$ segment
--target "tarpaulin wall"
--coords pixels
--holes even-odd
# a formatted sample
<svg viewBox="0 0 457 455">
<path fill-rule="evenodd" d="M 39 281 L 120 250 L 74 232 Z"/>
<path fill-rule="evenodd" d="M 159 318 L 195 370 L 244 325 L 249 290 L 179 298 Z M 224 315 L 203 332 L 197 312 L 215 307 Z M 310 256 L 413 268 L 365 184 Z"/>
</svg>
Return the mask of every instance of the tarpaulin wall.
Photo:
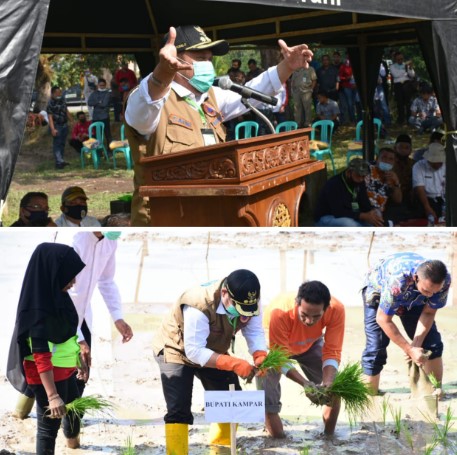
<svg viewBox="0 0 457 455">
<path fill-rule="evenodd" d="M 18 154 L 20 149 L 32 95 L 49 5 L 49 0 L 30 1 L 2 0 L 0 10 L 0 200 L 4 201 L 11 181 Z"/>
<path fill-rule="evenodd" d="M 455 38 L 457 34 L 457 20 L 436 20 L 418 27 L 418 35 L 425 60 L 435 88 L 445 124 L 448 132 L 457 131 L 457 65 L 457 42 Z M 457 161 L 456 157 L 457 149 L 457 133 L 446 134 L 446 171 L 447 219 L 447 226 L 457 226 Z"/>
</svg>

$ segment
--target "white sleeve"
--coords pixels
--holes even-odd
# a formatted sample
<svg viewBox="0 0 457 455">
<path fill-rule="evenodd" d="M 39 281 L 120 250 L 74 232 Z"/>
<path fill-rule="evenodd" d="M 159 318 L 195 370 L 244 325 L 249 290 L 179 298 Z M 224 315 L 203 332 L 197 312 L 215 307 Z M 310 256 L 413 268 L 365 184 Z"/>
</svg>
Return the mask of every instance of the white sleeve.
<svg viewBox="0 0 457 455">
<path fill-rule="evenodd" d="M 241 329 L 241 331 L 246 340 L 248 346 L 249 352 L 252 355 L 255 351 L 260 350 L 267 351 L 267 349 L 264 330 L 262 326 L 262 312 L 259 315 L 251 318 L 246 326 Z"/>
<path fill-rule="evenodd" d="M 116 263 L 115 255 L 116 249 L 113 249 L 110 259 L 107 262 L 105 267 L 98 280 L 98 287 L 112 318 L 114 322 L 120 319 L 123 319 L 123 315 L 121 297 L 117 285 L 114 280 L 115 272 L 115 261 Z M 104 241 L 115 242 L 115 240 L 102 239 Z"/>
<path fill-rule="evenodd" d="M 164 97 L 158 100 L 152 100 L 149 94 L 148 85 L 149 75 L 140 81 L 140 83 L 137 89 L 132 92 L 128 99 L 125 115 L 126 123 L 136 130 L 139 134 L 147 136 L 153 134 L 156 130 L 159 123 L 161 112 L 169 93 Z"/>
<path fill-rule="evenodd" d="M 425 188 L 425 182 L 424 167 L 422 166 L 421 159 L 421 161 L 420 161 L 413 165 L 412 172 L 412 184 L 413 188 L 415 188 L 419 186 L 424 186 Z"/>
<path fill-rule="evenodd" d="M 203 367 L 207 363 L 214 352 L 206 347 L 208 337 L 210 333 L 209 322 L 208 318 L 200 311 L 187 305 L 183 305 L 184 329 L 184 349 L 186 357 L 194 363 L 198 364 Z"/>
<path fill-rule="evenodd" d="M 225 121 L 232 119 L 248 111 L 248 110 L 241 102 L 241 96 L 237 93 L 217 87 L 213 87 L 214 92 L 217 100 L 218 106 L 222 114 Z M 262 73 L 244 85 L 246 86 L 268 95 L 274 95 L 280 91 L 282 86 L 276 67 L 272 67 Z M 251 100 L 252 105 L 255 106 L 262 104 L 261 101 Z"/>
</svg>

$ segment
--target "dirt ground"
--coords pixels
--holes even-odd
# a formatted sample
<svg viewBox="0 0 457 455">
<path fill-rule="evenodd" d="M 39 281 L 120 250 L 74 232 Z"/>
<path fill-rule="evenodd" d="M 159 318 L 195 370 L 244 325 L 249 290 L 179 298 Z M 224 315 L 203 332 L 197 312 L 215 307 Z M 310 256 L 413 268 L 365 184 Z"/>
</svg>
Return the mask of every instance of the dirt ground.
<svg viewBox="0 0 457 455">
<path fill-rule="evenodd" d="M 320 438 L 322 427 L 319 409 L 310 404 L 297 385 L 283 378 L 282 415 L 288 437 L 284 440 L 274 440 L 267 436 L 262 423 L 239 426 L 237 434 L 237 446 L 239 454 L 300 454 L 306 446 L 311 454 L 423 454 L 433 438 L 432 425 L 425 419 L 424 414 L 434 421 L 434 399 L 411 400 L 406 366 L 398 347 L 390 347 L 389 362 L 382 376 L 381 388 L 386 394 L 382 397 L 377 397 L 367 417 L 351 426 L 344 411 L 340 417 L 335 438 L 329 441 Z M 106 453 L 121 454 L 128 438 L 132 439 L 137 454 L 164 454 L 164 428 L 162 417 L 165 412 L 158 369 L 151 352 L 151 339 L 159 321 L 150 305 L 129 308 L 125 318 L 132 323 L 136 341 L 122 346 L 114 333 L 112 342 L 101 337 L 94 341 L 97 350 L 91 379 L 86 393 L 100 393 L 118 406 L 112 418 L 85 418 L 81 437 L 82 449 L 72 450 L 66 448 L 63 435 L 59 432 L 56 454 L 91 455 Z M 0 414 L 0 448 L 22 455 L 34 454 L 36 421 L 35 410 L 24 422 L 11 417 L 16 392 L 0 377 L 2 402 Z M 457 359 L 456 342 L 457 308 L 439 311 L 438 324 L 443 336 L 446 348 L 444 357 L 445 365 L 444 396 L 437 407 L 441 422 L 449 406 L 454 413 L 454 424 L 457 410 Z M 195 422 L 189 429 L 189 454 L 201 455 L 231 454 L 228 447 L 211 447 L 206 444 L 208 425 L 204 420 L 203 407 L 203 392 L 199 384 L 195 384 L 193 407 Z M 343 355 L 346 362 L 358 359 L 363 348 L 361 308 L 348 308 L 344 350 Z M 456 428 L 450 436 L 447 452 L 440 446 L 431 454 L 457 454 Z M 402 410 L 402 424 L 408 428 L 396 436 L 393 413 Z M 384 424 L 382 403 L 385 399 L 390 405 Z M 412 438 L 409 443 L 408 431 Z"/>
<path fill-rule="evenodd" d="M 98 192 L 133 192 L 132 176 L 125 178 L 124 173 L 120 174 L 122 177 L 117 176 L 115 171 L 108 173 L 101 171 L 97 173 L 91 172 L 82 172 L 77 154 L 67 143 L 65 151 L 65 160 L 71 162 L 71 166 L 63 171 L 58 172 L 53 178 L 44 178 L 46 168 L 53 169 L 52 140 L 45 127 L 40 130 L 26 133 L 24 137 L 24 142 L 17 160 L 11 186 L 11 190 L 32 191 L 37 191 L 37 187 L 48 195 L 61 194 L 64 189 L 70 185 L 83 185 L 86 191 L 91 194 Z M 112 133 L 114 138 L 118 137 L 120 124 L 112 123 Z"/>
<path fill-rule="evenodd" d="M 131 342 L 122 345 L 118 334 L 109 321 L 109 314 L 101 313 L 94 319 L 101 325 L 94 330 L 91 377 L 86 394 L 99 394 L 113 402 L 117 406 L 111 417 L 87 416 L 83 422 L 80 450 L 67 450 L 62 432 L 58 435 L 56 455 L 122 454 L 130 437 L 137 455 L 157 455 L 165 453 L 164 422 L 165 407 L 158 368 L 151 349 L 152 340 L 163 314 L 176 296 L 176 283 L 204 275 L 208 267 L 212 276 L 220 274 L 219 266 L 231 267 L 247 262 L 260 273 L 264 296 L 278 292 L 278 249 L 286 250 L 288 288 L 298 282 L 296 272 L 303 267 L 303 248 L 315 250 L 313 262 L 308 264 L 308 274 L 323 276 L 322 266 L 327 273 L 325 280 L 331 289 L 340 289 L 336 296 L 347 303 L 345 340 L 343 348 L 343 363 L 359 360 L 364 347 L 363 316 L 358 297 L 351 300 L 344 296 L 342 283 L 346 282 L 352 296 L 358 291 L 348 281 L 360 282 L 360 275 L 354 276 L 354 270 L 365 271 L 370 232 L 363 231 L 278 232 L 275 236 L 269 231 L 209 232 L 205 230 L 142 231 L 133 234 L 131 230 L 119 242 L 117 257 L 117 278 L 123 298 L 125 318 L 133 328 L 134 336 Z M 345 413 L 341 413 L 335 436 L 331 441 L 320 437 L 323 428 L 320 409 L 311 404 L 296 384 L 282 377 L 282 416 L 287 436 L 286 440 L 274 440 L 267 435 L 263 423 L 240 424 L 237 434 L 238 454 L 421 454 L 446 455 L 457 454 L 456 418 L 457 414 L 457 308 L 450 303 L 437 313 L 437 324 L 444 341 L 444 395 L 438 406 L 437 420 L 435 398 L 412 399 L 405 361 L 399 347 L 390 345 L 388 363 L 382 375 L 381 386 L 384 395 L 375 397 L 372 407 L 360 422 L 350 423 Z M 30 418 L 20 421 L 12 417 L 17 395 L 4 376 L 4 370 L 0 369 L 0 455 L 2 450 L 19 455 L 32 455 L 35 451 L 36 413 L 32 411 Z M 0 234 L 0 248 L 6 256 L 0 256 L 0 293 L 12 308 L 19 289 L 24 266 L 35 242 L 46 241 L 49 230 L 41 230 L 25 240 L 17 232 Z M 422 254 L 430 250 L 423 248 L 426 243 L 445 262 L 453 238 L 450 232 L 400 231 L 378 231 L 371 246 L 371 261 L 391 250 L 414 249 Z M 229 447 L 212 447 L 207 444 L 208 425 L 204 418 L 204 392 L 198 380 L 194 383 L 193 402 L 194 425 L 189 428 L 189 454 L 194 455 L 230 455 Z M 448 408 L 452 415 L 451 422 L 454 426 L 446 439 L 447 447 L 440 443 L 432 451 L 426 452 L 435 436 L 432 421 L 442 430 Z M 14 321 L 11 308 L 7 308 L 0 322 L 1 364 L 6 357 L 8 334 Z M 139 300 L 133 296 L 142 242 L 146 242 L 150 256 L 145 257 L 142 287 Z M 246 347 L 241 336 L 234 349 L 237 355 L 246 356 Z M 394 415 L 400 411 L 401 435 L 395 433 Z M 338 282 L 332 267 L 336 264 L 341 273 Z M 252 390 L 254 385 L 244 385 L 245 389 Z M 92 306 L 95 310 L 100 302 L 94 301 Z M 173 277 L 166 282 L 166 274 Z"/>
</svg>

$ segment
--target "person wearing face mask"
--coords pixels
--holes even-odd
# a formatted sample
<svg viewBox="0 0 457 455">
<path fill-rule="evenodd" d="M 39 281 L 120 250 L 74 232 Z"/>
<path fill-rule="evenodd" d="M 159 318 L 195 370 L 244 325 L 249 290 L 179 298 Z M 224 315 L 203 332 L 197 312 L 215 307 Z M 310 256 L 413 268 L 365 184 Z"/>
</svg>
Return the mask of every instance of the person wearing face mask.
<svg viewBox="0 0 457 455">
<path fill-rule="evenodd" d="M 370 172 L 365 178 L 368 196 L 371 206 L 383 213 L 389 199 L 392 203 L 401 204 L 402 200 L 401 186 L 398 177 L 393 170 L 395 159 L 395 151 L 390 148 L 381 148 L 375 164 L 370 164 Z"/>
<path fill-rule="evenodd" d="M 64 161 L 64 152 L 66 140 L 68 133 L 68 123 L 72 123 L 73 119 L 62 96 L 61 88 L 57 86 L 53 86 L 51 90 L 51 98 L 46 109 L 48 116 L 50 132 L 53 137 L 53 153 L 55 160 L 55 169 L 62 169 L 70 163 Z"/>
<path fill-rule="evenodd" d="M 104 132 L 106 140 L 108 145 L 112 141 L 112 137 L 110 127 L 110 105 L 111 97 L 110 93 L 107 88 L 106 80 L 102 78 L 99 78 L 98 83 L 97 90 L 92 93 L 89 98 L 88 103 L 89 106 L 93 107 L 92 122 L 101 122 L 105 124 Z"/>
<path fill-rule="evenodd" d="M 435 322 L 436 311 L 446 305 L 451 279 L 444 263 L 438 260 L 428 260 L 420 255 L 412 252 L 401 252 L 382 258 L 367 274 L 362 292 L 366 341 L 366 346 L 362 356 L 362 367 L 374 395 L 379 392 L 380 374 L 387 360 L 387 348 L 391 340 L 401 348 L 411 362 L 421 366 L 426 374 L 432 373 L 440 384 L 443 376 L 443 364 L 442 360 L 443 344 Z M 394 321 L 395 314 L 399 317 L 409 339 L 402 335 Z"/>
<path fill-rule="evenodd" d="M 20 202 L 19 219 L 13 223 L 10 227 L 51 227 L 56 225 L 49 216 L 48 196 L 42 192 L 30 192 L 23 196 Z"/>
<path fill-rule="evenodd" d="M 54 455 L 57 435 L 62 422 L 64 436 L 70 441 L 79 439 L 80 419 L 71 412 L 67 413 L 65 406 L 79 396 L 75 380 L 77 368 L 81 375 L 85 375 L 85 365 L 80 359 L 80 350 L 77 340 L 78 315 L 67 291 L 74 285 L 76 276 L 84 269 L 85 265 L 73 248 L 61 244 L 51 243 L 42 243 L 36 248 L 29 261 L 23 282 L 17 310 L 17 315 L 8 357 L 7 376 L 11 384 L 23 394 L 28 389 L 36 399 L 37 407 L 37 418 L 36 455 Z"/>
<path fill-rule="evenodd" d="M 168 154 L 225 141 L 226 135 L 222 122 L 231 120 L 245 113 L 247 109 L 241 102 L 241 96 L 237 93 L 212 86 L 215 78 L 215 72 L 211 61 L 212 57 L 226 54 L 230 48 L 225 40 L 212 41 L 199 26 L 186 25 L 175 28 L 171 27 L 164 40 L 164 44 L 159 53 L 159 62 L 152 73 L 143 79 L 139 86 L 132 91 L 128 99 L 125 113 L 127 137 L 131 148 L 134 165 L 134 181 L 135 189 L 132 204 L 132 226 L 148 226 L 150 222 L 147 204 L 148 200 L 139 196 L 139 188 L 144 182 L 144 170 L 140 162 L 140 157 Z M 292 47 L 288 47 L 284 41 L 278 40 L 284 59 L 276 66 L 269 69 L 250 81 L 246 85 L 266 94 L 275 95 L 295 70 L 307 66 L 312 57 L 312 53 L 305 44 Z M 252 104 L 259 106 L 259 102 L 253 101 Z"/>
<path fill-rule="evenodd" d="M 56 225 L 60 227 L 96 227 L 100 226 L 100 222 L 94 217 L 87 215 L 88 211 L 88 207 L 87 202 L 88 198 L 82 188 L 75 186 L 71 186 L 64 190 L 61 197 L 61 202 L 62 204 L 60 208 L 62 213 L 55 221 Z"/>
<path fill-rule="evenodd" d="M 446 172 L 446 158 L 444 146 L 439 143 L 431 143 L 423 156 L 423 159 L 414 164 L 412 172 L 413 176 L 413 188 L 421 209 L 423 216 L 427 217 L 432 216 L 435 224 L 439 218 L 446 217 L 443 208 L 445 204 Z"/>
<path fill-rule="evenodd" d="M 307 281 L 300 285 L 297 293 L 284 293 L 272 300 L 265 310 L 263 324 L 269 335 L 269 346 L 278 346 L 284 348 L 299 365 L 307 379 L 291 363 L 278 372 L 271 371 L 264 377 L 256 378 L 258 388 L 265 390 L 266 429 L 273 438 L 286 438 L 280 416 L 281 406 L 281 388 L 280 384 L 281 374 L 304 388 L 312 384 L 326 386 L 331 385 L 338 370 L 341 358 L 345 324 L 345 312 L 343 304 L 331 295 L 326 285 L 319 281 Z M 323 404 L 324 435 L 330 436 L 334 433 L 340 409 L 340 400 L 335 399 L 331 402 L 322 403 L 312 395 L 307 396 L 314 404 Z"/>
<path fill-rule="evenodd" d="M 244 378 L 252 377 L 255 372 L 255 367 L 261 364 L 267 355 L 265 338 L 260 315 L 260 284 L 256 274 L 245 269 L 238 269 L 229 274 L 226 278 L 186 290 L 179 298 L 163 321 L 153 341 L 154 356 L 160 367 L 163 391 L 168 411 L 165 416 L 166 454 L 188 454 L 188 425 L 193 423 L 193 416 L 191 410 L 192 392 L 194 377 L 200 379 L 205 390 L 229 390 L 229 384 L 235 384 L 236 390 L 241 390 L 238 376 Z M 210 443 L 230 446 L 230 424 L 223 423 L 210 425 Z M 231 344 L 233 354 L 235 334 L 241 332 L 246 340 L 250 354 L 254 357 L 252 363 L 229 354 Z"/>
<path fill-rule="evenodd" d="M 79 155 L 83 146 L 83 142 L 89 138 L 88 128 L 89 130 L 90 123 L 87 119 L 85 114 L 83 111 L 79 111 L 76 115 L 78 120 L 74 126 L 72 130 L 71 137 L 69 143 Z"/>
<path fill-rule="evenodd" d="M 411 137 L 407 134 L 400 134 L 396 139 L 394 149 L 396 153 L 396 161 L 394 167 L 394 171 L 398 176 L 400 181 L 403 198 L 404 203 L 410 205 L 412 200 L 412 168 L 414 164 L 414 160 L 410 156 L 412 152 L 412 142 Z"/>
<path fill-rule="evenodd" d="M 361 158 L 355 158 L 350 161 L 348 168 L 341 173 L 333 177 L 327 181 L 322 189 L 318 198 L 315 210 L 315 216 L 316 226 L 323 227 L 340 227 L 383 226 L 384 222 L 381 214 L 370 204 L 365 183 L 365 178 L 370 172 L 369 163 Z"/>
<path fill-rule="evenodd" d="M 88 101 L 91 94 L 96 90 L 97 86 L 97 77 L 91 73 L 91 69 L 86 69 L 84 72 L 84 80 L 83 91 L 86 104 L 88 111 L 88 119 L 91 120 L 93 113 L 93 107 L 88 105 Z"/>
</svg>

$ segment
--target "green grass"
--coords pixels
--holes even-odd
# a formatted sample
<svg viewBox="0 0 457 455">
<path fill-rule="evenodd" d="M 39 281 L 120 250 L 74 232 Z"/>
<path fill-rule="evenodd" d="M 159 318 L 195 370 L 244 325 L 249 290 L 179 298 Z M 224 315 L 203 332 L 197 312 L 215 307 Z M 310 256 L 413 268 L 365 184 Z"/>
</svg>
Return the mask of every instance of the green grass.
<svg viewBox="0 0 457 455">
<path fill-rule="evenodd" d="M 393 432 L 394 432 L 397 438 L 399 437 L 403 428 L 402 421 L 402 411 L 401 407 L 396 408 L 396 409 L 391 405 L 389 406 L 392 417 L 394 421 L 394 428 Z"/>
<path fill-rule="evenodd" d="M 135 447 L 131 436 L 129 436 L 126 441 L 125 444 L 125 446 L 122 451 L 121 455 L 136 455 Z"/>
<path fill-rule="evenodd" d="M 98 218 L 102 218 L 109 213 L 109 202 L 116 199 L 126 191 L 120 192 L 117 188 L 117 182 L 132 182 L 134 172 L 125 170 L 125 160 L 122 154 L 118 154 L 116 159 L 118 169 L 114 170 L 111 163 L 106 163 L 103 159 L 97 171 L 89 162 L 83 170 L 80 164 L 80 157 L 67 145 L 64 159 L 72 164 L 62 170 L 55 170 L 52 152 L 52 140 L 47 128 L 41 128 L 25 134 L 18 162 L 26 163 L 27 165 L 17 166 L 12 179 L 14 185 L 10 189 L 7 199 L 7 209 L 3 215 L 3 226 L 10 226 L 18 217 L 20 199 L 27 191 L 44 191 L 50 196 L 51 218 L 55 219 L 60 213 L 60 194 L 66 186 L 79 185 L 84 188 L 87 182 L 94 183 L 95 187 L 98 179 L 112 179 L 112 184 L 101 191 L 94 191 L 88 190 L 89 204 L 89 214 Z M 348 144 L 355 136 L 355 126 L 341 126 L 338 134 L 333 136 L 332 149 L 337 173 L 346 168 L 346 156 Z M 393 127 L 388 132 L 390 139 L 394 140 L 398 134 L 406 132 L 412 135 L 414 150 L 428 144 L 428 134 L 420 136 L 415 135 L 410 128 L 403 128 Z M 111 124 L 113 138 L 119 138 L 120 124 Z M 330 160 L 326 159 L 328 178 L 333 175 Z M 27 188 L 21 189 L 25 184 Z"/>
<path fill-rule="evenodd" d="M 72 412 L 75 416 L 81 420 L 83 416 L 87 413 L 92 415 L 96 415 L 100 416 L 107 415 L 109 416 L 114 407 L 113 403 L 99 396 L 91 395 L 78 398 L 74 400 L 70 403 L 66 404 L 66 408 L 67 412 Z"/>
<path fill-rule="evenodd" d="M 384 396 L 381 405 L 382 417 L 384 426 L 386 424 L 387 414 L 387 413 L 389 406 L 389 397 Z"/>
</svg>

